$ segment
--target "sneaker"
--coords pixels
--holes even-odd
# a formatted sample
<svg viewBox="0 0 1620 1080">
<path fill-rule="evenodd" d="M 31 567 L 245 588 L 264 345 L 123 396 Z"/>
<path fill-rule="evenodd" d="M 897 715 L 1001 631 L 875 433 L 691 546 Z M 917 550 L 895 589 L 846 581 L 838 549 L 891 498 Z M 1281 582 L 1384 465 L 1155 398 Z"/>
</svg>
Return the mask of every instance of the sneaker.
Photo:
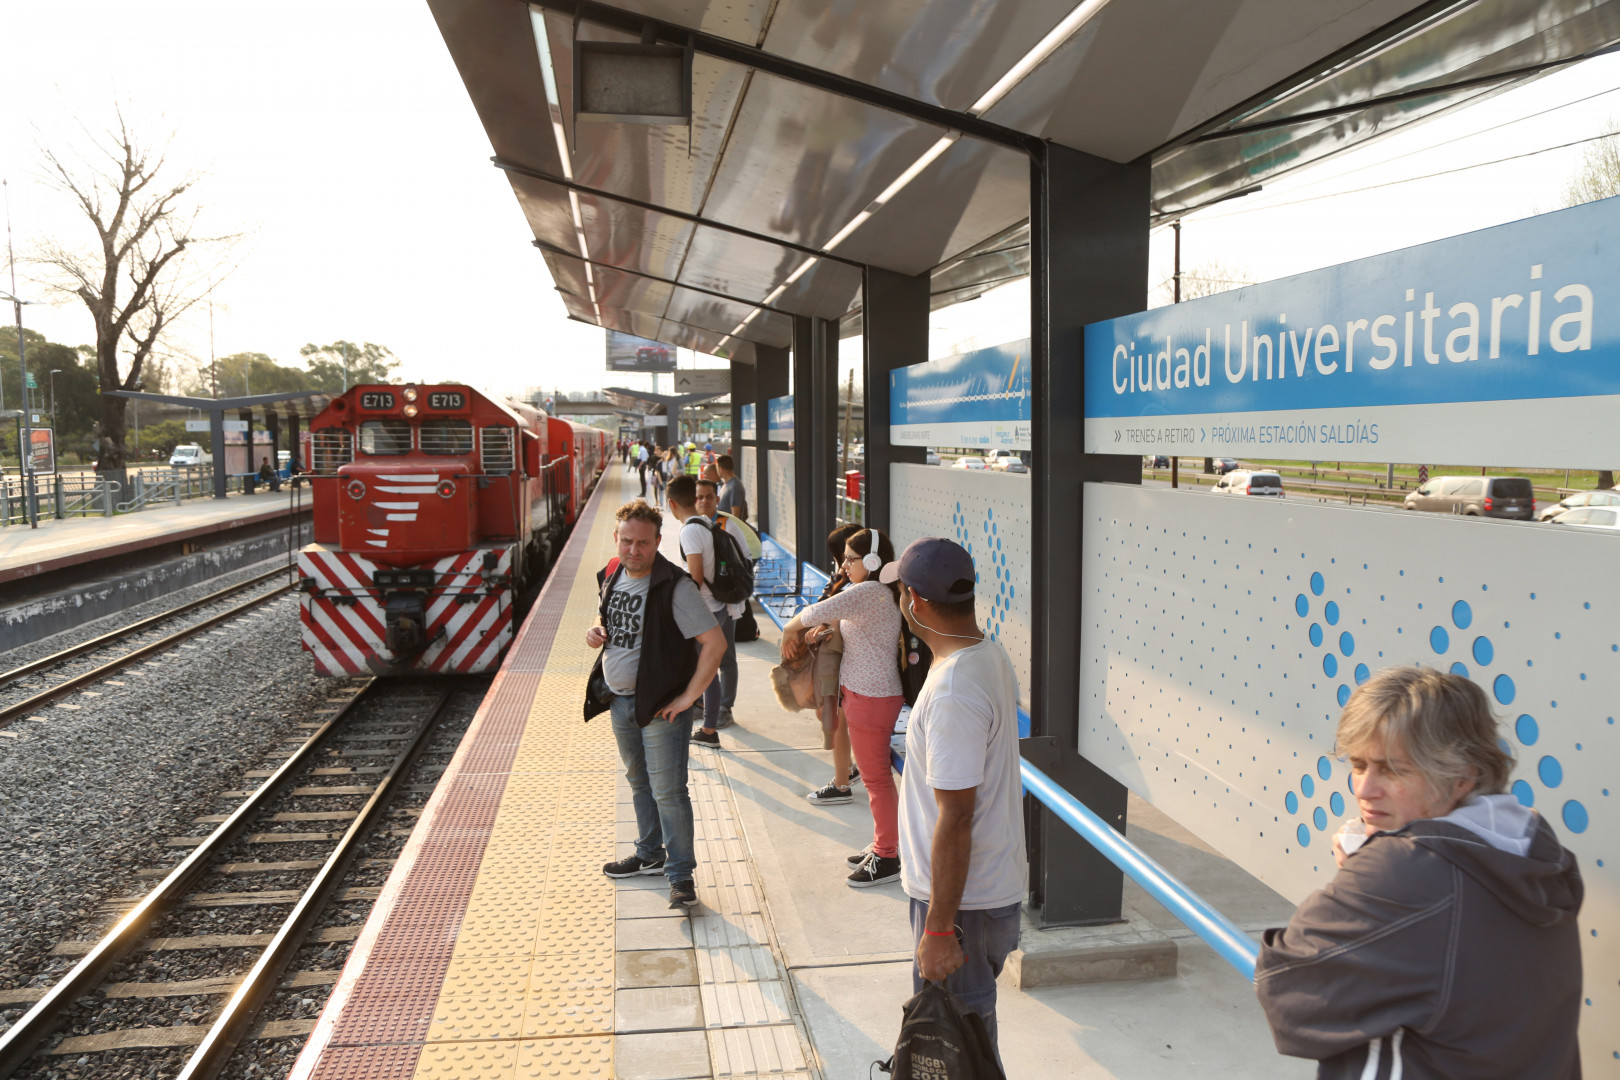
<svg viewBox="0 0 1620 1080">
<path fill-rule="evenodd" d="M 716 724 L 717 728 L 725 728 L 731 726 L 734 722 L 733 709 L 722 707 Z"/>
<path fill-rule="evenodd" d="M 872 846 L 868 845 L 867 847 L 854 854 L 847 856 L 846 863 L 852 868 L 860 866 L 868 857 L 872 852 Z"/>
<path fill-rule="evenodd" d="M 882 857 L 873 852 L 868 854 L 863 862 L 846 878 L 849 886 L 855 888 L 866 888 L 897 880 L 901 873 L 901 864 L 899 858 Z"/>
<path fill-rule="evenodd" d="M 696 905 L 698 901 L 694 882 L 689 880 L 681 882 L 673 882 L 670 886 L 670 908 L 676 908 L 691 907 Z"/>
<path fill-rule="evenodd" d="M 718 750 L 721 745 L 717 732 L 699 729 L 691 734 L 691 742 L 697 745 L 706 746 Z"/>
<path fill-rule="evenodd" d="M 612 878 L 626 878 L 641 875 L 662 874 L 666 859 L 661 858 L 652 861 L 644 860 L 634 854 L 625 858 L 608 863 L 603 866 L 603 873 Z"/>
<path fill-rule="evenodd" d="M 821 788 L 807 794 L 806 798 L 813 803 L 825 805 L 848 803 L 852 801 L 852 791 L 848 788 L 840 788 L 830 782 Z"/>
<path fill-rule="evenodd" d="M 851 764 L 849 772 L 849 782 L 851 786 L 861 781 L 859 766 Z"/>
</svg>

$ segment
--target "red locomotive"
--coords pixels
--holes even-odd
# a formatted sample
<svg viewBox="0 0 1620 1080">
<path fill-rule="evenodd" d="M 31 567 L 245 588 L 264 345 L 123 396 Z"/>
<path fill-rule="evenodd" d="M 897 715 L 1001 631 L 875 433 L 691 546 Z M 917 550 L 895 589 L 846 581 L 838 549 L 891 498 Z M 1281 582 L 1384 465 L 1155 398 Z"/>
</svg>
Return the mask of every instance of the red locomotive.
<svg viewBox="0 0 1620 1080">
<path fill-rule="evenodd" d="M 299 553 L 303 641 L 321 675 L 467 673 L 494 670 L 512 638 L 520 606 L 540 582 L 608 459 L 608 435 L 605 431 L 549 417 L 528 405 L 488 397 L 464 385 L 355 386 L 331 402 L 310 424 L 314 541 Z"/>
</svg>

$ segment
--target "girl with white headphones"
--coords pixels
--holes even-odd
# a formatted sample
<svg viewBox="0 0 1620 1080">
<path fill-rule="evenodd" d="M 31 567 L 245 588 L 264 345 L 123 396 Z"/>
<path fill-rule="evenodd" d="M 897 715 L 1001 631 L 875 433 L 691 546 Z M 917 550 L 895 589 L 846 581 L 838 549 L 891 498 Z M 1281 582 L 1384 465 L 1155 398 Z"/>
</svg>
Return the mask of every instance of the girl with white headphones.
<svg viewBox="0 0 1620 1080">
<path fill-rule="evenodd" d="M 839 679 L 842 709 L 861 780 L 867 789 L 874 826 L 872 846 L 847 860 L 854 867 L 847 880 L 852 887 L 864 888 L 899 879 L 900 869 L 898 846 L 898 797 L 889 760 L 889 744 L 904 699 L 897 659 L 897 644 L 902 624 L 897 586 L 883 584 L 877 577 L 883 566 L 895 558 L 892 541 L 876 529 L 859 531 L 847 539 L 842 564 L 850 584 L 831 597 L 803 609 L 796 618 L 803 627 L 836 624 L 844 640 Z M 839 785 L 840 778 L 807 796 L 814 804 L 851 802 L 851 789 Z M 799 643 L 784 641 L 784 655 L 796 649 Z"/>
</svg>

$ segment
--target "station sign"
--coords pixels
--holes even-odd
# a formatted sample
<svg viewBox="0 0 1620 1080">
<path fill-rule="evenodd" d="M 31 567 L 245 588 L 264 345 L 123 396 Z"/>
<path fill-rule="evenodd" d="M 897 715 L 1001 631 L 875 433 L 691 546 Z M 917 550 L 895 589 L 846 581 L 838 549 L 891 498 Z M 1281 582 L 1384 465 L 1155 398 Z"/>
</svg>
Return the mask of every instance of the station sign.
<svg viewBox="0 0 1620 1080">
<path fill-rule="evenodd" d="M 226 432 L 245 433 L 248 429 L 248 421 L 226 419 L 222 423 L 222 430 Z M 206 420 L 187 419 L 185 423 L 185 429 L 189 432 L 208 432 L 212 429 L 210 422 Z"/>
<path fill-rule="evenodd" d="M 792 443 L 794 439 L 794 395 L 768 399 L 768 441 Z"/>
<path fill-rule="evenodd" d="M 756 404 L 752 403 L 746 403 L 741 406 L 740 412 L 741 416 L 741 429 L 739 437 L 744 440 L 757 440 Z"/>
<path fill-rule="evenodd" d="M 1172 454 L 1369 462 L 1458 461 L 1483 465 L 1589 467 L 1620 459 L 1620 319 L 1620 199 L 1609 199 L 1259 285 L 1090 325 L 1084 331 L 1085 451 L 1109 454 Z"/>
<path fill-rule="evenodd" d="M 1031 449 L 1030 341 L 1026 339 L 890 371 L 890 439 L 891 445 Z"/>
<path fill-rule="evenodd" d="M 674 391 L 675 395 L 700 394 L 721 395 L 731 392 L 731 374 L 729 370 L 721 369 L 710 369 L 696 370 L 688 369 L 675 372 L 674 380 Z"/>
</svg>

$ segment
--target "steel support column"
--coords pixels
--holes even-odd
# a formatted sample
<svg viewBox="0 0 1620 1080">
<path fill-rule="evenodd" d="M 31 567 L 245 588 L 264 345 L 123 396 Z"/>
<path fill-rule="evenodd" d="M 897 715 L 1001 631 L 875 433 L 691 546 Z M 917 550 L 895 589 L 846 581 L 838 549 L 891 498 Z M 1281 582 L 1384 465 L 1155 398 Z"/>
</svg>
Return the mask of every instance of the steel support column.
<svg viewBox="0 0 1620 1080">
<path fill-rule="evenodd" d="M 759 470 L 757 426 L 754 438 L 744 440 L 742 415 L 743 407 L 756 402 L 756 369 L 754 364 L 732 360 L 730 364 L 731 382 L 731 455 L 740 484 L 744 471 L 744 456 L 750 454 L 756 480 L 756 491 L 748 495 L 751 524 L 758 525 L 760 511 L 757 504 L 759 500 L 758 482 Z"/>
<path fill-rule="evenodd" d="M 227 499 L 227 475 L 226 471 L 224 430 L 225 412 L 221 409 L 209 410 L 210 430 L 210 452 L 213 458 L 213 497 L 217 499 Z"/>
<path fill-rule="evenodd" d="M 795 472 L 797 480 L 797 542 L 801 558 L 820 565 L 826 536 L 831 532 L 834 515 L 834 474 L 836 467 L 837 378 L 836 325 L 818 317 L 794 317 Z"/>
<path fill-rule="evenodd" d="M 1031 162 L 1031 238 L 1033 423 L 1032 588 L 1033 655 L 1030 692 L 1033 734 L 1055 737 L 1058 756 L 1050 776 L 1123 834 L 1125 827 L 1127 789 L 1077 753 L 1080 710 L 1078 677 L 1083 629 L 1079 552 L 1084 530 L 1083 484 L 1098 481 L 1140 483 L 1139 458 L 1081 453 L 1084 410 L 1082 367 L 1083 327 L 1089 323 L 1146 309 L 1150 192 L 1148 158 L 1121 165 L 1048 143 Z M 1121 916 L 1122 873 L 1043 807 L 1035 810 L 1030 831 L 1032 914 L 1040 927 L 1116 922 Z"/>
<path fill-rule="evenodd" d="M 930 280 L 927 274 L 911 277 L 868 266 L 863 278 L 863 348 L 865 453 L 863 491 L 867 524 L 883 530 L 890 529 L 891 464 L 925 464 L 926 448 L 894 446 L 889 442 L 890 370 L 927 361 L 930 312 Z M 896 537 L 897 546 L 916 538 Z"/>
<path fill-rule="evenodd" d="M 790 358 L 789 349 L 756 344 L 755 382 L 754 387 L 756 411 L 756 479 L 758 506 L 755 510 L 758 532 L 768 532 L 772 529 L 769 500 L 769 434 L 768 427 L 769 399 L 784 396 L 789 392 Z"/>
</svg>

